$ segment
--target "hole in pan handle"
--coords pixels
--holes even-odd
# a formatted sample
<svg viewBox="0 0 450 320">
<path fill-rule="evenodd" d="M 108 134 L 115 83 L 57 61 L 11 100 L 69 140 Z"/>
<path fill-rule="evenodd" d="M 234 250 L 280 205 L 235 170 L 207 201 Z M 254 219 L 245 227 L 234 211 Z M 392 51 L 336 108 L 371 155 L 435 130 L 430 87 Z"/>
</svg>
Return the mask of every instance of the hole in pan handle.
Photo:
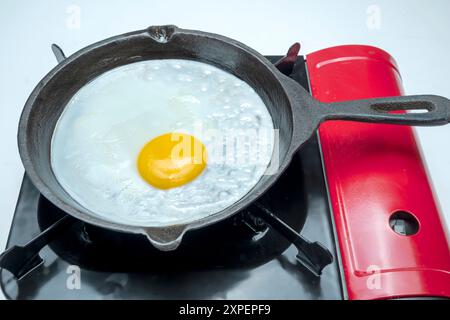
<svg viewBox="0 0 450 320">
<path fill-rule="evenodd" d="M 450 100 L 444 97 L 433 95 L 414 95 L 410 96 L 401 96 L 350 101 L 331 103 L 318 103 L 319 110 L 320 122 L 327 120 L 350 120 L 364 122 L 371 122 L 408 125 L 421 126 L 432 126 L 448 124 L 450 121 Z M 410 113 L 390 113 L 396 111 L 421 111 L 420 113 L 416 112 Z"/>
</svg>

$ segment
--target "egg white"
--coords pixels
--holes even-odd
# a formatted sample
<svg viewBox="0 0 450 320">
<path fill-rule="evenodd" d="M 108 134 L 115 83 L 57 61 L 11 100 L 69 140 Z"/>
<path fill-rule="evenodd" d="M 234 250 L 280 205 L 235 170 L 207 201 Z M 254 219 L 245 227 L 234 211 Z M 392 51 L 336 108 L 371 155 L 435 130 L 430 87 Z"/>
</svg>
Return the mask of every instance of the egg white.
<svg viewBox="0 0 450 320">
<path fill-rule="evenodd" d="M 92 213 L 114 222 L 145 226 L 162 226 L 193 221 L 218 212 L 233 204 L 248 193 L 260 179 L 270 162 L 274 144 L 272 119 L 259 95 L 248 84 L 231 74 L 208 64 L 186 60 L 169 59 L 165 60 L 150 60 L 131 64 L 116 68 L 101 75 L 79 90 L 67 104 L 53 133 L 51 153 L 51 163 L 54 174 L 61 185 L 75 200 Z M 168 132 L 183 132 L 192 134 L 202 141 L 208 151 L 208 164 L 202 174 L 191 182 L 179 187 L 167 190 L 156 189 L 142 179 L 136 167 L 136 159 L 141 149 L 147 142 L 160 135 Z M 250 161 L 239 163 L 216 159 L 219 153 L 212 151 L 227 147 L 217 143 L 217 138 L 209 134 L 211 128 L 220 132 L 252 128 L 269 133 L 266 148 L 258 153 L 258 163 Z M 241 150 L 226 157 L 253 156 L 250 150 Z"/>
</svg>

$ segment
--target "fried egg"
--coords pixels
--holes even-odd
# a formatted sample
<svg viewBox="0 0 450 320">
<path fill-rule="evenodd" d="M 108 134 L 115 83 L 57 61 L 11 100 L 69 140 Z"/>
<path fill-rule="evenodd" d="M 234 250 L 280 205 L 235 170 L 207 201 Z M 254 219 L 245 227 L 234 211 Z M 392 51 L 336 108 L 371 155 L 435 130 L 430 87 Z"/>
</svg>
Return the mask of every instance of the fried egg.
<svg viewBox="0 0 450 320">
<path fill-rule="evenodd" d="M 52 137 L 51 154 L 52 169 L 58 181 L 68 194 L 91 213 L 113 222 L 144 226 L 164 226 L 194 221 L 221 211 L 245 196 L 261 178 L 270 162 L 274 146 L 274 131 L 272 119 L 263 101 L 250 85 L 231 74 L 212 65 L 190 60 L 166 59 L 137 62 L 115 68 L 97 77 L 80 89 L 67 104 L 57 123 Z"/>
</svg>

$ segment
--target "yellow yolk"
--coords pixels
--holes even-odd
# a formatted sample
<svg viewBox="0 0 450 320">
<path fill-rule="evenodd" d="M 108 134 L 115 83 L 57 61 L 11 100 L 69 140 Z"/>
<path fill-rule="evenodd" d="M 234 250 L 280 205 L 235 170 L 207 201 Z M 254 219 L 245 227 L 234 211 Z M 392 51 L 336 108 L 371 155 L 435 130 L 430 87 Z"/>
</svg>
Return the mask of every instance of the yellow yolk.
<svg viewBox="0 0 450 320">
<path fill-rule="evenodd" d="M 137 160 L 137 167 L 139 172 L 143 179 L 153 186 L 160 189 L 167 189 L 181 186 L 191 181 L 201 174 L 206 166 L 207 154 L 206 149 L 202 142 L 191 135 L 180 133 L 168 133 L 157 137 L 145 144 L 140 153 Z"/>
</svg>

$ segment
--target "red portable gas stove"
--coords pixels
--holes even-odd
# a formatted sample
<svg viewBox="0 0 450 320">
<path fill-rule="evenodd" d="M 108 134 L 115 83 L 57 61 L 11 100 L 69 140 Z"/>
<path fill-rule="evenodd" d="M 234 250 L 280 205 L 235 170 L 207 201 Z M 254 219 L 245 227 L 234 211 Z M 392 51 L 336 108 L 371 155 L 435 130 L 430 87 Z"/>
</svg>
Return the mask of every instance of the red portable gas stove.
<svg viewBox="0 0 450 320">
<path fill-rule="evenodd" d="M 445 225 L 437 206 L 412 128 L 392 125 L 379 125 L 336 121 L 323 124 L 319 130 L 324 167 L 340 250 L 348 297 L 352 299 L 366 299 L 417 296 L 450 296 L 450 257 Z M 306 56 L 312 95 L 321 101 L 328 102 L 377 97 L 402 95 L 401 77 L 396 64 L 391 56 L 378 48 L 366 46 L 340 46 L 319 51 Z M 379 274 L 377 280 L 370 278 L 375 273 Z"/>
<path fill-rule="evenodd" d="M 443 220 L 440 215 L 412 128 L 403 126 L 334 121 L 325 123 L 303 149 L 283 176 L 264 197 L 263 201 L 272 214 L 289 226 L 292 232 L 289 238 L 257 220 L 258 208 L 252 206 L 245 212 L 216 226 L 205 235 L 200 230 L 187 234 L 182 246 L 174 252 L 161 252 L 149 246 L 146 240 L 134 235 L 117 237 L 116 233 L 78 221 L 69 226 L 25 265 L 18 259 L 3 259 L 0 282 L 3 292 L 11 299 L 117 299 L 137 298 L 146 299 L 380 299 L 415 297 L 450 297 L 450 261 L 449 244 Z M 395 62 L 385 51 L 369 46 L 339 46 L 312 53 L 305 57 L 297 56 L 298 46 L 294 46 L 286 58 L 268 56 L 280 69 L 309 90 L 314 97 L 325 102 L 402 95 L 401 78 Z M 41 248 L 44 244 L 35 240 L 51 225 L 66 215 L 41 196 L 25 175 L 8 241 L 8 248 Z M 300 235 L 312 242 L 319 242 L 334 258 L 331 264 L 319 266 L 323 273 L 318 277 L 303 267 L 308 254 L 297 254 L 297 240 Z"/>
</svg>

